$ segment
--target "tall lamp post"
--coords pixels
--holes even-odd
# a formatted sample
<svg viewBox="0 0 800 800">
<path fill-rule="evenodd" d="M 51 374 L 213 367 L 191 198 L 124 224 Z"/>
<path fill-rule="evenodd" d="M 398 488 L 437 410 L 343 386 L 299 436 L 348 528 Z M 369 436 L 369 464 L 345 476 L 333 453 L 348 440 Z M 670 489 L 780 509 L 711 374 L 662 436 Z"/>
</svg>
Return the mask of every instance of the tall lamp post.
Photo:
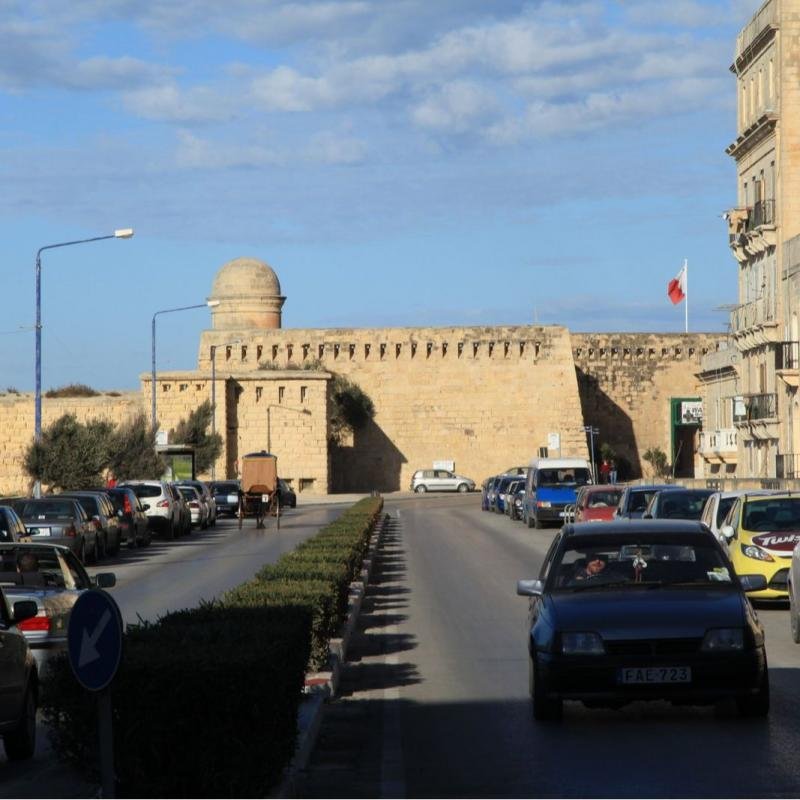
<svg viewBox="0 0 800 800">
<path fill-rule="evenodd" d="M 210 300 L 205 303 L 161 310 L 154 313 L 152 319 L 152 327 L 151 344 L 152 352 L 151 375 L 151 423 L 155 429 L 157 423 L 156 410 L 156 317 L 162 314 L 170 313 L 194 309 L 219 306 L 220 301 L 216 300 Z"/>
<path fill-rule="evenodd" d="M 584 431 L 589 435 L 590 441 L 591 462 L 592 468 L 592 478 L 595 483 L 597 479 L 595 467 L 594 442 L 594 437 L 600 433 L 599 428 L 591 426 L 584 426 Z"/>
<path fill-rule="evenodd" d="M 212 418 L 212 438 L 216 433 L 216 426 L 215 422 L 216 414 L 216 370 L 215 365 L 216 351 L 218 347 L 227 347 L 242 343 L 240 338 L 235 340 L 218 345 L 211 345 L 210 351 L 211 359 L 211 379 L 212 383 L 211 390 Z M 211 473 L 212 480 L 215 480 L 215 462 L 212 462 Z"/>
<path fill-rule="evenodd" d="M 134 230 L 130 228 L 115 230 L 113 234 L 47 245 L 37 249 L 35 264 L 35 404 L 34 441 L 38 444 L 41 440 L 41 333 L 42 328 L 41 321 L 41 253 L 46 250 L 115 238 L 122 239 L 131 238 L 134 234 Z M 39 497 L 41 493 L 40 481 L 36 481 L 34 489 L 35 496 Z"/>
</svg>

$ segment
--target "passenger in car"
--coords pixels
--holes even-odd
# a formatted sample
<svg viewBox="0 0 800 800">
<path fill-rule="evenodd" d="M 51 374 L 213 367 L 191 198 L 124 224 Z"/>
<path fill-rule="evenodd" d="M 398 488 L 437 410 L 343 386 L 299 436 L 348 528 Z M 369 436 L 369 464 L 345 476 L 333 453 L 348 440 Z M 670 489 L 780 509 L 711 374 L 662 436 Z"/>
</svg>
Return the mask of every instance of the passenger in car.
<svg viewBox="0 0 800 800">
<path fill-rule="evenodd" d="M 37 556 L 32 553 L 24 553 L 18 558 L 17 568 L 21 576 L 23 585 L 34 586 L 45 586 L 44 576 L 39 571 L 39 561 Z"/>
</svg>

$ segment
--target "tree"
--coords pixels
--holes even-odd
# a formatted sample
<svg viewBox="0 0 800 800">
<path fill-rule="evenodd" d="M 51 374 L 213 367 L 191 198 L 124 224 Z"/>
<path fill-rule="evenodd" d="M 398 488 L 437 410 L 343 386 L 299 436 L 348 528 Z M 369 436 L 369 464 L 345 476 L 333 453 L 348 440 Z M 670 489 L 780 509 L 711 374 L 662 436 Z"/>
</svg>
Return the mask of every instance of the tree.
<svg viewBox="0 0 800 800">
<path fill-rule="evenodd" d="M 330 421 L 331 439 L 335 445 L 341 444 L 347 432 L 354 431 L 364 427 L 374 416 L 375 411 L 373 402 L 369 397 L 360 387 L 343 376 L 335 375 L 332 384 L 331 393 L 334 407 L 332 411 Z"/>
<path fill-rule="evenodd" d="M 195 468 L 198 473 L 207 472 L 222 452 L 223 442 L 221 435 L 217 433 L 211 434 L 207 433 L 212 418 L 213 408 L 209 401 L 205 401 L 189 414 L 188 418 L 180 421 L 175 428 L 170 431 L 170 442 L 192 445 L 195 451 Z"/>
<path fill-rule="evenodd" d="M 666 454 L 659 447 L 647 449 L 643 456 L 643 460 L 649 463 L 655 475 L 662 478 L 670 475 L 670 468 Z"/>
<path fill-rule="evenodd" d="M 155 447 L 156 431 L 148 422 L 145 414 L 141 413 L 132 419 L 120 425 L 113 433 L 109 456 L 108 467 L 112 474 L 119 480 L 142 479 L 159 479 L 164 473 L 167 466 L 157 452 Z"/>
<path fill-rule="evenodd" d="M 33 479 L 40 481 L 51 490 L 79 490 L 101 484 L 108 461 L 110 441 L 114 430 L 113 423 L 95 420 L 82 425 L 74 414 L 65 414 L 42 431 L 41 441 L 30 445 L 24 456 L 24 468 Z"/>
</svg>

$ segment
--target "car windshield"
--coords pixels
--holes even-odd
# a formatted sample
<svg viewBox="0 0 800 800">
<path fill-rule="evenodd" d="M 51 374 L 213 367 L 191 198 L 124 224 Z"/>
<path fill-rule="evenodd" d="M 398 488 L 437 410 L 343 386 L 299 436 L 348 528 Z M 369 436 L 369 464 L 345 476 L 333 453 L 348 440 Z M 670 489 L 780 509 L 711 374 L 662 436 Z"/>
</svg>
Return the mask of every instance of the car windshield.
<svg viewBox="0 0 800 800">
<path fill-rule="evenodd" d="M 213 484 L 213 492 L 217 494 L 236 494 L 239 488 L 237 484 L 233 482 L 227 483 L 219 483 Z"/>
<path fill-rule="evenodd" d="M 742 526 L 745 530 L 758 531 L 800 531 L 800 496 L 785 498 L 766 498 L 762 500 L 746 502 L 744 509 Z"/>
<path fill-rule="evenodd" d="M 621 490 L 608 489 L 608 490 L 595 491 L 588 493 L 586 503 L 587 508 L 617 507 L 621 494 Z"/>
<path fill-rule="evenodd" d="M 678 519 L 700 519 L 708 494 L 668 491 L 659 496 L 659 517 Z"/>
<path fill-rule="evenodd" d="M 647 491 L 631 491 L 629 502 L 629 512 L 644 512 L 653 496 L 657 493 L 658 490 L 651 490 Z"/>
<path fill-rule="evenodd" d="M 196 500 L 197 498 L 196 490 L 194 488 L 187 486 L 179 486 L 178 488 L 181 494 L 186 498 L 190 500 Z"/>
<path fill-rule="evenodd" d="M 634 539 L 630 536 L 618 537 L 611 536 L 594 538 L 582 537 L 579 543 L 569 544 L 556 558 L 548 574 L 548 586 L 551 590 L 578 591 L 614 587 L 633 590 L 646 586 L 709 586 L 732 585 L 732 575 L 719 548 L 706 536 L 658 534 L 648 534 Z"/>
<path fill-rule="evenodd" d="M 572 487 L 585 485 L 591 483 L 591 478 L 588 468 L 576 468 L 542 469 L 537 472 L 536 487 Z"/>
<path fill-rule="evenodd" d="M 33 500 L 26 503 L 23 507 L 20 516 L 30 519 L 48 519 L 71 518 L 75 516 L 75 510 L 72 502 L 58 501 L 51 501 Z"/>
<path fill-rule="evenodd" d="M 137 484 L 131 487 L 139 498 L 146 498 L 157 497 L 162 494 L 161 488 L 159 485 Z"/>
</svg>

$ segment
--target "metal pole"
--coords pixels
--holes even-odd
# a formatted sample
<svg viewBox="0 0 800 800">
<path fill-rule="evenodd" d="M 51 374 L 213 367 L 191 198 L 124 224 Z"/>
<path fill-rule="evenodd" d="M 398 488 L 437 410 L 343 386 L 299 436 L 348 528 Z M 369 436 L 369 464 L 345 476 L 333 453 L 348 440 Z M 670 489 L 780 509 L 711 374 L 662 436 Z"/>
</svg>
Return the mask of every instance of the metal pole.
<svg viewBox="0 0 800 800">
<path fill-rule="evenodd" d="M 37 445 L 41 440 L 41 250 L 37 250 L 35 268 L 35 414 L 34 441 Z M 36 480 L 34 486 L 34 497 L 41 498 L 41 480 Z"/>
<path fill-rule="evenodd" d="M 267 405 L 267 452 L 271 454 L 271 418 L 270 413 L 271 405 Z"/>
<path fill-rule="evenodd" d="M 151 424 L 154 430 L 156 427 L 156 319 L 157 313 L 152 316 L 151 349 Z"/>
<path fill-rule="evenodd" d="M 115 798 L 115 784 L 113 744 L 112 709 L 110 689 L 108 687 L 98 692 L 98 728 L 101 781 L 103 798 Z"/>
<path fill-rule="evenodd" d="M 216 393 L 215 388 L 216 384 L 215 365 L 216 346 L 212 345 L 211 348 L 211 378 L 212 382 L 211 391 L 212 415 L 212 439 L 216 433 L 216 426 L 215 422 L 216 414 Z M 215 461 L 212 461 L 211 472 L 212 481 L 215 480 Z"/>
</svg>

